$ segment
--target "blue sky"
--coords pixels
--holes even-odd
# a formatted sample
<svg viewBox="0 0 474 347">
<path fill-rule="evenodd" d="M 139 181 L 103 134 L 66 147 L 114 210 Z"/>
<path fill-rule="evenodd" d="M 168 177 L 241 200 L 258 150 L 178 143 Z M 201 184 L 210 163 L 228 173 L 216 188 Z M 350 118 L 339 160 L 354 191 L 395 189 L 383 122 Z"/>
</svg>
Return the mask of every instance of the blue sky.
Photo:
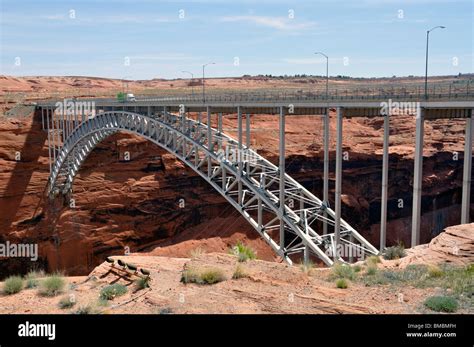
<svg viewBox="0 0 474 347">
<path fill-rule="evenodd" d="M 233 1 L 205 0 L 184 1 L 130 0 L 63 1 L 41 0 L 1 0 L 1 75 L 79 75 L 139 79 L 187 77 L 181 70 L 191 71 L 197 77 L 202 75 L 202 64 L 212 62 L 217 63 L 206 68 L 206 75 L 215 77 L 266 74 L 280 75 L 307 74 L 325 75 L 325 60 L 315 55 L 315 51 L 324 51 L 330 58 L 330 74 L 366 77 L 424 75 L 426 30 L 441 24 L 448 28 L 430 33 L 430 76 L 473 72 L 473 0 L 302 0 L 298 1 L 262 0 Z"/>
</svg>

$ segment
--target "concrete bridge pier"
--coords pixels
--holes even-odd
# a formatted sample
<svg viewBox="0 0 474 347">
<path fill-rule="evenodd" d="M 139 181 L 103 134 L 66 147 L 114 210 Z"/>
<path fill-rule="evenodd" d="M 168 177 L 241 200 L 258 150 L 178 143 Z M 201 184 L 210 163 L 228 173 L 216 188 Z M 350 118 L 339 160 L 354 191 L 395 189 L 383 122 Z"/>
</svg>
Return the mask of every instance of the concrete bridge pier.
<svg viewBox="0 0 474 347">
<path fill-rule="evenodd" d="M 472 148 L 473 126 L 473 122 L 474 110 L 471 110 L 471 116 L 466 119 L 465 141 L 464 150 L 463 177 L 462 200 L 461 224 L 465 224 L 469 223 L 470 205 L 471 180 L 472 162 Z"/>
<path fill-rule="evenodd" d="M 383 251 L 386 246 L 386 238 L 387 208 L 388 186 L 388 177 L 389 155 L 389 144 L 390 114 L 389 110 L 386 115 L 384 115 L 383 151 L 382 170 L 382 181 L 381 204 L 381 212 L 380 235 L 380 245 L 379 250 Z"/>
<path fill-rule="evenodd" d="M 423 151 L 424 135 L 424 128 L 425 110 L 419 106 L 418 107 L 416 113 L 416 129 L 415 148 L 414 167 L 413 190 L 412 219 L 411 246 L 412 247 L 419 245 L 420 241 L 420 228 L 421 208 L 422 186 Z"/>
</svg>

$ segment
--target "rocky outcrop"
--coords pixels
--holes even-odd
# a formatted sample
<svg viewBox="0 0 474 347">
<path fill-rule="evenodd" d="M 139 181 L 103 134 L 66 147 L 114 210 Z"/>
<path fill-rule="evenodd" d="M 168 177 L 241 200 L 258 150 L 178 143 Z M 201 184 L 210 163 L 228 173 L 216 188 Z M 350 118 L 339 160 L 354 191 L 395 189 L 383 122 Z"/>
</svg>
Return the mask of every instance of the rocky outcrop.
<svg viewBox="0 0 474 347">
<path fill-rule="evenodd" d="M 443 232 L 433 239 L 427 244 L 417 246 L 407 250 L 407 255 L 399 260 L 387 261 L 383 263 L 386 267 L 396 266 L 400 268 L 404 268 L 409 265 L 415 264 L 420 265 L 430 265 L 449 264 L 459 266 L 474 264 L 474 223 L 469 224 L 459 225 L 446 228 Z"/>
</svg>

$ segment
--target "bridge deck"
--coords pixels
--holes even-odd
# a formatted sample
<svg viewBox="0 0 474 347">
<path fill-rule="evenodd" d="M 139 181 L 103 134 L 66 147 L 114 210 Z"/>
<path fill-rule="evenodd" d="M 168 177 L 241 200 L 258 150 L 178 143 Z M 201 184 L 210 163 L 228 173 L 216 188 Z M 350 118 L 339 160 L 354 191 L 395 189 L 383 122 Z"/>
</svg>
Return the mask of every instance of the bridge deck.
<svg viewBox="0 0 474 347">
<path fill-rule="evenodd" d="M 94 103 L 96 108 L 104 110 L 114 110 L 137 111 L 141 109 L 146 112 L 148 107 L 152 107 L 152 112 L 166 108 L 174 112 L 179 111 L 180 106 L 184 106 L 188 112 L 206 112 L 209 106 L 216 113 L 221 112 L 225 114 L 236 113 L 237 106 L 241 108 L 244 113 L 255 114 L 271 114 L 278 115 L 281 107 L 287 108 L 286 115 L 324 115 L 327 107 L 334 108 L 344 108 L 344 117 L 369 117 L 382 116 L 381 111 L 384 106 L 394 108 L 411 109 L 414 114 L 417 107 L 423 108 L 425 112 L 425 119 L 454 118 L 470 118 L 474 107 L 474 100 L 425 101 L 409 100 L 396 100 L 386 99 L 379 101 L 349 100 L 341 101 L 321 101 L 292 99 L 281 101 L 254 101 L 250 100 L 232 101 L 209 101 L 205 103 L 201 101 L 176 98 L 165 98 L 161 99 L 145 99 L 132 102 L 120 102 L 114 99 L 77 99 L 77 101 Z M 54 107 L 58 101 L 52 100 L 46 100 L 38 103 L 38 107 Z"/>
</svg>

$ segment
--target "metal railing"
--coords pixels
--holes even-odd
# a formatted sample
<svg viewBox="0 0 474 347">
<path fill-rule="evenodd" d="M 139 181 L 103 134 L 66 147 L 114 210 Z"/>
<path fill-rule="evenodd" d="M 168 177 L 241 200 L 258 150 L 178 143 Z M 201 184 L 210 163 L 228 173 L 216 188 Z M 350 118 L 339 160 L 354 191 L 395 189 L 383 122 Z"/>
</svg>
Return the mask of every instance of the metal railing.
<svg viewBox="0 0 474 347">
<path fill-rule="evenodd" d="M 241 92 L 213 92 L 206 95 L 205 100 L 207 103 L 212 102 L 266 102 L 292 100 L 293 101 L 352 101 L 374 101 L 392 99 L 415 100 L 419 101 L 428 100 L 474 100 L 474 88 L 471 88 L 469 83 L 459 86 L 452 84 L 445 84 L 433 85 L 428 89 L 427 98 L 425 96 L 423 87 L 419 85 L 415 86 L 394 87 L 388 88 L 380 87 L 376 88 L 364 87 L 345 89 L 334 89 L 330 90 L 328 99 L 324 91 L 298 91 L 290 90 L 262 91 L 256 90 Z M 151 96 L 142 94 L 137 97 L 137 101 L 172 101 L 195 102 L 203 102 L 202 95 L 183 94 L 174 96 Z"/>
<path fill-rule="evenodd" d="M 357 84 L 344 88 L 333 87 L 329 89 L 329 97 L 327 98 L 324 90 L 320 86 L 311 90 L 287 89 L 254 89 L 243 91 L 237 91 L 210 89 L 206 94 L 206 103 L 221 102 L 262 102 L 285 101 L 305 101 L 309 102 L 334 101 L 381 101 L 391 99 L 396 100 L 429 101 L 457 101 L 474 100 L 474 88 L 471 80 L 462 80 L 439 83 L 430 83 L 426 99 L 423 85 L 419 83 L 387 84 L 377 84 L 376 86 L 364 84 Z M 164 90 L 158 96 L 147 93 L 136 94 L 136 100 L 141 102 L 154 101 L 162 101 L 203 102 L 202 95 L 198 94 L 193 95 L 189 92 Z M 39 100 L 39 103 L 62 99 L 58 96 Z M 95 99 L 117 101 L 117 99 L 104 96 Z M 91 96 L 83 96 L 76 98 L 83 100 L 95 97 Z"/>
</svg>

